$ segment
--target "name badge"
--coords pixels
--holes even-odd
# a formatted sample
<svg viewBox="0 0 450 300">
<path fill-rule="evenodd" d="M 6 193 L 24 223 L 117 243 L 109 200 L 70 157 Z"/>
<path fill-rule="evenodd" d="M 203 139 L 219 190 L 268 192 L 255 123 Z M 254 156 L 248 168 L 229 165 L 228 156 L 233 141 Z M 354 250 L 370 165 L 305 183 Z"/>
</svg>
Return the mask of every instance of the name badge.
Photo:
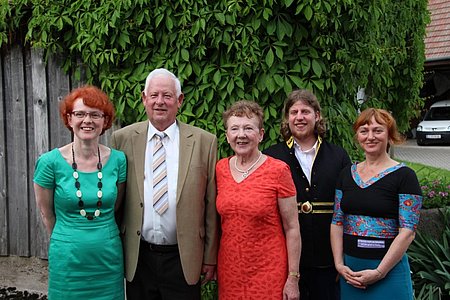
<svg viewBox="0 0 450 300">
<path fill-rule="evenodd" d="M 368 240 L 358 239 L 357 243 L 357 247 L 359 248 L 376 249 L 381 249 L 385 248 L 385 241 L 381 240 Z"/>
</svg>

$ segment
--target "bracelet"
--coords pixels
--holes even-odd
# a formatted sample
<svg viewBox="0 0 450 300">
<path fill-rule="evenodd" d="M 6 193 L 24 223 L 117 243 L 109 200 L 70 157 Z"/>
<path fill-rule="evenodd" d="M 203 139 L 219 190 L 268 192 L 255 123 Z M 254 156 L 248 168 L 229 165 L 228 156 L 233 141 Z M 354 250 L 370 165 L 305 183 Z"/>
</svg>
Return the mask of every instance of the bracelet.
<svg viewBox="0 0 450 300">
<path fill-rule="evenodd" d="M 288 276 L 296 277 L 295 278 L 299 279 L 300 277 L 300 273 L 298 272 L 290 272 L 289 271 Z"/>
<path fill-rule="evenodd" d="M 377 269 L 379 268 L 375 268 L 375 270 L 380 274 L 378 275 L 382 276 L 382 273 Z"/>
</svg>

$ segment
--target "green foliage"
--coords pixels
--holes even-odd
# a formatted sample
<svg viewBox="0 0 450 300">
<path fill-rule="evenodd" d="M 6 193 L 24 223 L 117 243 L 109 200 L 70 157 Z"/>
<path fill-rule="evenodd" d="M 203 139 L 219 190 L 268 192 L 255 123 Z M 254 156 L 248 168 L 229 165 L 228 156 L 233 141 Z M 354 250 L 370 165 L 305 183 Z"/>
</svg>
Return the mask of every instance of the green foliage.
<svg viewBox="0 0 450 300">
<path fill-rule="evenodd" d="M 352 157 L 360 156 L 352 137 L 351 126 L 360 108 L 355 96 L 359 87 L 365 87 L 367 99 L 362 108 L 368 106 L 383 107 L 392 111 L 402 131 L 408 129 L 408 120 L 420 110 L 422 101 L 419 96 L 424 58 L 423 38 L 428 17 L 426 0 L 381 1 L 347 0 L 343 1 L 327 0 L 302 1 L 284 0 L 247 1 L 237 0 L 179 0 L 175 1 L 125 0 L 96 1 L 80 0 L 39 1 L 35 0 L 1 0 L 0 45 L 15 42 L 12 33 L 26 32 L 26 41 L 35 47 L 43 48 L 47 56 L 57 53 L 65 58 L 64 69 L 78 74 L 85 73 L 87 82 L 98 85 L 108 93 L 115 104 L 119 120 L 125 124 L 146 118 L 140 97 L 146 75 L 154 68 L 164 67 L 174 72 L 181 80 L 186 98 L 179 119 L 208 130 L 218 136 L 221 157 L 230 153 L 224 134 L 221 113 L 234 102 L 241 99 L 254 99 L 264 108 L 266 137 L 261 147 L 266 147 L 280 139 L 279 128 L 282 106 L 287 93 L 298 88 L 312 89 L 320 100 L 329 125 L 328 139 L 347 148 Z"/>
<path fill-rule="evenodd" d="M 446 206 L 450 206 L 450 197 L 449 193 L 450 189 L 450 171 L 448 170 L 422 165 L 417 163 L 405 162 L 408 166 L 414 170 L 417 176 L 421 186 L 423 197 L 423 208 L 441 208 Z"/>
<path fill-rule="evenodd" d="M 450 189 L 450 185 L 449 181 L 442 178 L 438 179 L 431 180 L 427 179 L 423 179 L 420 181 L 423 197 L 423 208 L 439 208 L 447 206 L 450 206 L 450 195 L 449 193 Z"/>
<path fill-rule="evenodd" d="M 413 273 L 413 279 L 416 299 L 447 299 L 450 295 L 450 218 L 450 208 L 446 208 L 441 211 L 445 226 L 441 238 L 436 240 L 425 233 L 418 232 L 415 239 L 409 248 L 408 253 L 410 260 Z"/>
<path fill-rule="evenodd" d="M 215 281 L 211 281 L 201 287 L 201 299 L 204 300 L 214 300 L 218 299 L 218 291 L 217 282 Z"/>
</svg>

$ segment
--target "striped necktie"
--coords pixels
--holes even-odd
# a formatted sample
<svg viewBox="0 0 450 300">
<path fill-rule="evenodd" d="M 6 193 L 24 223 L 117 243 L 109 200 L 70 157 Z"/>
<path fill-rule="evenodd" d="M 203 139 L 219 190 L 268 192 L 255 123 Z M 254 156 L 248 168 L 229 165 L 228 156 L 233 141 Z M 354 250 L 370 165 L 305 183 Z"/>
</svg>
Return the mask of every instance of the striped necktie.
<svg viewBox="0 0 450 300">
<path fill-rule="evenodd" d="M 152 166 L 153 172 L 153 206 L 156 212 L 161 215 L 168 209 L 168 195 L 167 174 L 166 157 L 166 153 L 162 141 L 165 136 L 165 133 L 156 133 L 154 136 L 155 143 L 153 151 L 153 162 Z"/>
</svg>

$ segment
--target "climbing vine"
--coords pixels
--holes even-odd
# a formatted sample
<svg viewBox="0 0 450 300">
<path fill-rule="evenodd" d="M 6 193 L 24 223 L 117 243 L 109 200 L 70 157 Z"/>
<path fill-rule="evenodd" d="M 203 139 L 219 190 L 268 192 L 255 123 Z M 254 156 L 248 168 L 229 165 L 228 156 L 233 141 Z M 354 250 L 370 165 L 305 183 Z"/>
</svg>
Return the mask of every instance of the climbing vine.
<svg viewBox="0 0 450 300">
<path fill-rule="evenodd" d="M 419 96 L 424 58 L 424 35 L 428 16 L 426 0 L 389 1 L 337 0 L 265 0 L 261 1 L 247 0 L 178 0 L 174 1 L 144 0 L 110 0 L 106 1 L 72 0 L 47 1 L 35 0 L 0 0 L 0 43 L 3 47 L 19 42 L 44 49 L 46 56 L 59 55 L 65 58 L 63 69 L 84 75 L 87 82 L 98 85 L 109 94 L 116 107 L 118 117 L 122 124 L 127 124 L 146 118 L 140 97 L 147 73 L 156 67 L 164 67 L 174 72 L 181 80 L 186 99 L 178 117 L 184 121 L 201 127 L 219 136 L 220 157 L 230 153 L 225 138 L 221 114 L 231 103 L 241 99 L 254 99 L 264 108 L 266 134 L 262 149 L 280 140 L 279 128 L 282 106 L 287 94 L 294 89 L 307 88 L 316 92 L 328 122 L 328 137 L 332 142 L 344 146 L 355 159 L 359 154 L 354 144 L 351 126 L 359 110 L 367 106 L 383 107 L 393 112 L 402 131 L 407 130 L 409 120 L 421 109 L 422 101 Z M 358 100 L 356 96 L 361 87 L 365 90 L 364 102 Z"/>
</svg>

